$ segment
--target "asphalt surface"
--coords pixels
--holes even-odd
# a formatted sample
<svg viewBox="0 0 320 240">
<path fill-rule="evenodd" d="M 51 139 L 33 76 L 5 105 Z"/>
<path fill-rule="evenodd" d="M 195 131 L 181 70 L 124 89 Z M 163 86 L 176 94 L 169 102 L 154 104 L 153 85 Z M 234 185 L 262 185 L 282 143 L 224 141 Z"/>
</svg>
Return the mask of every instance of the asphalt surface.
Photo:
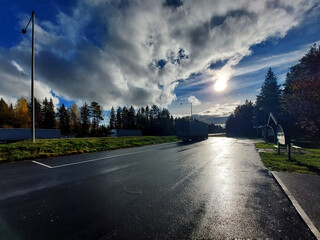
<svg viewBox="0 0 320 240">
<path fill-rule="evenodd" d="M 122 150 L 72 156 L 38 161 L 42 165 L 32 162 L 0 165 L 0 239 L 214 239 L 237 238 L 311 239 L 314 237 L 269 172 L 263 165 L 251 141 L 247 140 L 214 137 L 205 141 L 188 144 L 177 143 L 165 144 Z"/>
<path fill-rule="evenodd" d="M 320 176 L 316 175 L 298 173 L 276 172 L 272 173 L 278 176 L 288 189 L 314 224 L 316 228 L 320 231 Z"/>
</svg>

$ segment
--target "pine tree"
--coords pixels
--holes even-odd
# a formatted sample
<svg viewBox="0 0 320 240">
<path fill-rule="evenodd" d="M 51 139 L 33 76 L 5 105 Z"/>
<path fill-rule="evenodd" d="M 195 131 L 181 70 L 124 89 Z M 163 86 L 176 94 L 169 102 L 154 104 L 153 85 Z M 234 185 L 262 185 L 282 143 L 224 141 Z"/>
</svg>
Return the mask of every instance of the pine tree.
<svg viewBox="0 0 320 240">
<path fill-rule="evenodd" d="M 101 106 L 96 102 L 93 101 L 90 106 L 90 115 L 93 119 L 92 122 L 92 128 L 91 133 L 93 136 L 97 136 L 98 133 L 100 120 L 103 120 L 102 114 L 103 110 Z"/>
<path fill-rule="evenodd" d="M 90 109 L 88 104 L 87 103 L 83 103 L 85 104 L 80 108 L 81 127 L 81 135 L 84 136 L 88 136 L 89 132 L 90 122 Z"/>
<path fill-rule="evenodd" d="M 146 130 L 148 136 L 150 133 L 150 126 L 149 122 L 150 116 L 150 109 L 148 105 L 147 105 L 145 109 L 145 118 L 146 122 L 145 124 L 146 126 Z"/>
<path fill-rule="evenodd" d="M 42 107 L 41 102 L 38 101 L 36 97 L 34 100 L 35 100 L 35 124 L 36 128 L 41 128 L 41 127 L 43 124 Z M 31 102 L 30 104 L 30 112 L 31 110 Z"/>
<path fill-rule="evenodd" d="M 158 106 L 154 104 L 155 105 L 152 105 L 150 112 L 150 130 L 153 135 L 159 135 L 159 126 L 160 114 L 160 110 Z"/>
<path fill-rule="evenodd" d="M 122 123 L 123 123 L 121 127 L 123 129 L 128 129 L 128 124 L 129 126 L 128 121 L 128 112 L 129 112 L 127 108 L 127 107 L 124 106 L 122 110 L 121 119 L 122 119 Z"/>
<path fill-rule="evenodd" d="M 55 116 L 54 105 L 51 97 L 49 102 L 46 97 L 43 102 L 42 114 L 43 116 L 43 122 L 42 127 L 46 129 L 51 129 L 55 128 Z"/>
<path fill-rule="evenodd" d="M 135 114 L 135 110 L 131 104 L 131 107 L 129 108 L 128 115 L 128 129 L 135 129 L 136 123 Z"/>
<path fill-rule="evenodd" d="M 110 113 L 110 119 L 109 123 L 110 129 L 115 129 L 116 125 L 116 120 L 114 108 L 112 106 Z"/>
<path fill-rule="evenodd" d="M 59 123 L 61 131 L 61 134 L 65 136 L 68 136 L 70 132 L 70 119 L 69 114 L 64 104 L 62 104 L 60 108 L 58 110 L 58 114 L 57 114 L 59 119 Z"/>
<path fill-rule="evenodd" d="M 10 124 L 8 120 L 9 120 L 9 108 L 7 104 L 3 98 L 1 98 L 0 101 L 0 128 L 3 127 L 5 127 L 9 125 Z"/>
<path fill-rule="evenodd" d="M 264 83 L 262 85 L 260 93 L 257 97 L 256 103 L 257 119 L 257 124 L 265 124 L 270 113 L 271 111 L 274 115 L 278 115 L 280 111 L 280 96 L 281 92 L 280 87 L 277 82 L 277 78 L 272 71 L 270 67 L 265 77 Z"/>
<path fill-rule="evenodd" d="M 121 107 L 118 107 L 116 115 L 116 129 L 121 129 L 123 124 L 122 115 L 122 111 Z"/>
</svg>

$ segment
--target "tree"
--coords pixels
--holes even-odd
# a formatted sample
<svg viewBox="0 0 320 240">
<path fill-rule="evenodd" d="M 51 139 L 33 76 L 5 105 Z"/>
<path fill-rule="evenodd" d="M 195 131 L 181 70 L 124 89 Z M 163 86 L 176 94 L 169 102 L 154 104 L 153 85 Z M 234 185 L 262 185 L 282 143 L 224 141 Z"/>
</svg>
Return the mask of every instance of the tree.
<svg viewBox="0 0 320 240">
<path fill-rule="evenodd" d="M 159 126 L 160 114 L 160 110 L 158 106 L 154 104 L 155 105 L 152 105 L 150 112 L 150 129 L 151 133 L 155 135 L 159 135 Z"/>
<path fill-rule="evenodd" d="M 121 107 L 118 107 L 116 115 L 116 127 L 117 129 L 121 129 L 123 124 L 122 115 L 122 111 Z"/>
<path fill-rule="evenodd" d="M 41 102 L 39 102 L 37 98 L 34 98 L 35 108 L 35 127 L 38 128 L 42 128 L 43 122 L 43 114 Z M 29 102 L 28 107 L 28 108 L 31 113 L 32 109 L 31 102 Z"/>
<path fill-rule="evenodd" d="M 145 121 L 146 123 L 145 118 L 145 111 L 143 107 L 139 108 L 141 109 L 138 109 L 136 116 L 136 125 L 137 129 L 141 130 L 144 134 L 145 132 L 145 127 L 146 129 Z"/>
<path fill-rule="evenodd" d="M 37 98 L 34 98 L 35 102 L 35 124 L 36 128 L 41 128 L 42 124 L 43 126 L 43 122 L 42 107 L 41 102 L 39 102 Z M 30 104 L 30 112 L 31 110 L 31 102 Z"/>
<path fill-rule="evenodd" d="M 254 130 L 253 128 L 254 124 L 253 120 L 254 114 L 254 108 L 255 110 L 253 103 L 247 100 L 246 99 L 245 104 L 237 106 L 233 114 L 230 115 L 226 122 L 226 132 L 228 136 L 250 137 L 254 136 Z"/>
<path fill-rule="evenodd" d="M 81 135 L 83 136 L 87 136 L 89 135 L 90 119 L 90 109 L 88 104 L 87 103 L 83 103 L 85 104 L 80 108 L 81 127 Z"/>
<path fill-rule="evenodd" d="M 168 110 L 169 109 L 163 108 L 160 112 L 159 117 L 160 117 L 158 121 L 159 123 L 159 135 L 162 136 L 168 135 L 172 134 L 170 132 L 171 127 L 170 124 L 171 123 L 170 118 L 170 114 Z"/>
<path fill-rule="evenodd" d="M 279 114 L 280 110 L 280 93 L 281 95 L 280 86 L 277 82 L 277 78 L 272 71 L 270 67 L 265 77 L 264 83 L 262 85 L 261 90 L 258 96 L 257 95 L 256 106 L 256 120 L 258 125 L 265 124 L 270 113 L 271 112 L 275 115 L 277 116 Z"/>
<path fill-rule="evenodd" d="M 97 136 L 99 128 L 99 124 L 100 120 L 103 120 L 102 114 L 103 110 L 101 106 L 96 102 L 92 101 L 90 107 L 90 115 L 93 119 L 92 122 L 92 126 L 91 133 L 93 136 Z"/>
<path fill-rule="evenodd" d="M 12 123 L 9 122 L 10 115 L 10 111 L 8 106 L 4 99 L 2 97 L 0 100 L 0 127 L 5 127 L 12 124 Z"/>
<path fill-rule="evenodd" d="M 146 126 L 146 130 L 147 134 L 150 134 L 150 126 L 149 122 L 150 116 L 150 109 L 148 105 L 147 105 L 145 109 L 145 116 L 146 124 L 145 122 Z"/>
<path fill-rule="evenodd" d="M 18 99 L 16 104 L 15 107 L 14 114 L 15 112 L 15 126 L 19 128 L 28 128 L 32 125 L 30 125 L 31 122 L 30 117 L 30 113 L 28 109 L 28 107 L 27 100 L 24 98 L 22 97 Z"/>
<path fill-rule="evenodd" d="M 132 105 L 131 106 L 128 111 L 128 122 L 127 120 L 128 126 L 127 125 L 128 129 L 135 129 L 136 123 L 135 114 L 135 110 Z"/>
<path fill-rule="evenodd" d="M 58 114 L 60 128 L 62 135 L 67 136 L 70 134 L 70 119 L 69 114 L 64 104 L 62 104 L 60 108 L 59 107 L 57 116 Z"/>
<path fill-rule="evenodd" d="M 71 109 L 68 111 L 72 112 L 70 113 L 71 123 L 71 132 L 75 134 L 75 133 L 79 133 L 81 126 L 80 128 L 81 123 L 80 125 L 79 112 L 78 107 L 76 103 L 73 103 Z"/>
<path fill-rule="evenodd" d="M 128 112 L 129 112 L 127 108 L 127 107 L 124 106 L 122 110 L 121 119 L 122 119 L 122 123 L 121 128 L 124 129 L 128 129 L 128 124 L 129 126 L 128 121 Z"/>
<path fill-rule="evenodd" d="M 116 120 L 114 108 L 112 106 L 110 113 L 110 119 L 109 123 L 110 129 L 115 129 L 116 125 Z"/>
<path fill-rule="evenodd" d="M 298 64 L 290 68 L 290 70 L 286 77 L 285 87 L 283 93 L 283 102 L 282 111 L 285 122 L 290 122 L 288 130 L 295 137 L 306 137 L 317 140 L 320 139 L 320 61 L 320 47 L 315 44 L 310 49 L 308 53 L 300 60 Z"/>
<path fill-rule="evenodd" d="M 55 128 L 55 116 L 54 105 L 51 97 L 49 102 L 46 97 L 43 101 L 43 106 L 42 110 L 43 122 L 42 127 L 46 129 L 51 129 Z"/>
</svg>

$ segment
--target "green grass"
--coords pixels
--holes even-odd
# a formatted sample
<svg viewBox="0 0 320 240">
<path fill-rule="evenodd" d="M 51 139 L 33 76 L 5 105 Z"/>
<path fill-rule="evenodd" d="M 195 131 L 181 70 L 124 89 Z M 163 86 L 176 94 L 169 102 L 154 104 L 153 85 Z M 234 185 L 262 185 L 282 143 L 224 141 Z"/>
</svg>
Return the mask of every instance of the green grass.
<svg viewBox="0 0 320 240">
<path fill-rule="evenodd" d="M 123 148 L 135 147 L 140 146 L 178 141 L 178 139 L 174 136 L 157 137 L 153 136 L 145 136 L 141 137 L 115 137 L 93 138 L 84 138 L 62 139 L 38 140 L 34 143 L 31 141 L 22 141 L 14 143 L 0 145 L 0 163 L 7 162 L 14 162 L 26 160 L 55 157 L 76 154 L 111 150 Z"/>
<path fill-rule="evenodd" d="M 315 149 L 303 148 L 302 155 L 293 150 L 291 156 L 291 161 L 289 161 L 287 153 L 281 152 L 280 156 L 276 152 L 266 153 L 261 152 L 260 155 L 262 160 L 266 167 L 272 170 L 277 171 L 285 171 L 292 172 L 307 173 L 320 174 L 320 149 Z M 269 144 L 260 143 L 256 143 L 256 148 L 268 148 Z M 275 144 L 271 144 L 272 146 Z"/>
<path fill-rule="evenodd" d="M 258 142 L 260 143 L 257 143 L 255 144 L 256 148 L 271 149 L 273 149 L 273 146 L 276 144 L 272 143 Z"/>
</svg>

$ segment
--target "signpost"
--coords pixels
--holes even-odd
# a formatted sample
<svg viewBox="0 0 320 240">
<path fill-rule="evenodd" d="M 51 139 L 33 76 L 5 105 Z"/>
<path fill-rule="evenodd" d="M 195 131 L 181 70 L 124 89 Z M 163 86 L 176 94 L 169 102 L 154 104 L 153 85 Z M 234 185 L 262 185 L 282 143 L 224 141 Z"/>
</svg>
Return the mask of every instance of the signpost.
<svg viewBox="0 0 320 240">
<path fill-rule="evenodd" d="M 277 127 L 277 143 L 278 148 L 277 150 L 279 155 L 280 153 L 280 145 L 285 145 L 287 146 L 288 158 L 289 162 L 291 159 L 291 145 L 289 139 L 286 139 L 282 126 L 278 124 Z"/>
<path fill-rule="evenodd" d="M 280 153 L 280 144 L 284 145 L 286 144 L 285 141 L 285 137 L 283 129 L 281 126 L 282 125 L 277 125 L 277 144 L 278 148 L 277 151 L 279 155 Z"/>
</svg>

